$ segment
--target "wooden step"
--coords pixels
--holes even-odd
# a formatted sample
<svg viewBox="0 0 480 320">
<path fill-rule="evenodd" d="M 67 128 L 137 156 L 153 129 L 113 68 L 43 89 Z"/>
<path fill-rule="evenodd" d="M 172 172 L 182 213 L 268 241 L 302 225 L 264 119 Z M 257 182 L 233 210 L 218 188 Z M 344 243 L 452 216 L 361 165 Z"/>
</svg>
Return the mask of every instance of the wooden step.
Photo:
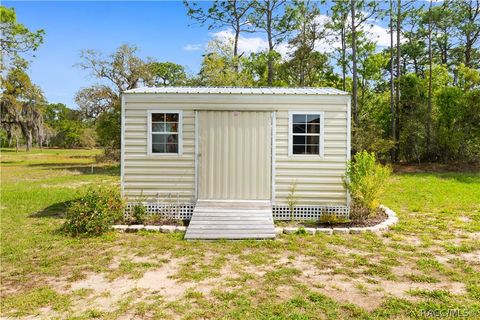
<svg viewBox="0 0 480 320">
<path fill-rule="evenodd" d="M 185 239 L 189 240 L 198 239 L 210 240 L 219 239 L 271 239 L 275 238 L 275 232 L 271 204 L 267 201 L 198 201 L 194 209 L 193 214 L 185 235 Z"/>
</svg>

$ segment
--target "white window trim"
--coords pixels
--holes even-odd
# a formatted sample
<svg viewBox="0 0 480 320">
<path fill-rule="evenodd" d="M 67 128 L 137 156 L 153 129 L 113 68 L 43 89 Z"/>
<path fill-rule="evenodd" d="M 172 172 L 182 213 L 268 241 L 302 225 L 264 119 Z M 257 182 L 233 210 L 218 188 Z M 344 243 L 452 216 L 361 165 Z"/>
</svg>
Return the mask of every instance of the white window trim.
<svg viewBox="0 0 480 320">
<path fill-rule="evenodd" d="M 288 157 L 318 157 L 324 158 L 324 112 L 320 111 L 289 111 L 288 116 L 289 114 L 288 126 L 289 130 L 288 131 Z M 293 133 L 293 115 L 297 115 L 300 114 L 311 114 L 320 116 L 320 124 L 319 147 L 319 155 L 313 154 L 293 154 L 293 139 L 292 141 Z"/>
<path fill-rule="evenodd" d="M 159 109 L 155 110 L 148 110 L 147 113 L 147 156 L 157 156 L 161 157 L 166 156 L 181 156 L 183 153 L 183 110 L 168 110 Z M 178 153 L 152 153 L 152 114 L 154 113 L 176 113 L 179 115 L 178 132 Z"/>
</svg>

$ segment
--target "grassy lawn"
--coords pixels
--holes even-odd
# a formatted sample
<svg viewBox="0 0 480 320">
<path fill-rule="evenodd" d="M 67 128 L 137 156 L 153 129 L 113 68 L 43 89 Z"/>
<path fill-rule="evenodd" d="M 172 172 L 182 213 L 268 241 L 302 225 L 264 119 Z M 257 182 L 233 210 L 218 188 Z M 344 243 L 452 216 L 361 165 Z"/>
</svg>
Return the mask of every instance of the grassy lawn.
<svg viewBox="0 0 480 320">
<path fill-rule="evenodd" d="M 185 242 L 180 234 L 164 234 L 143 232 L 136 234 L 109 233 L 99 238 L 70 238 L 59 232 L 66 202 L 76 198 L 79 191 L 90 185 L 118 183 L 119 166 L 93 163 L 98 151 L 74 150 L 36 150 L 30 153 L 1 150 L 1 316 L 76 319 L 100 318 L 104 319 L 131 318 L 160 319 L 180 318 L 275 319 L 325 319 L 430 318 L 435 315 L 475 319 L 480 317 L 480 173 L 423 173 L 394 175 L 389 184 L 388 193 L 382 202 L 397 212 L 401 222 L 384 235 L 285 235 L 274 241 L 243 241 Z"/>
</svg>

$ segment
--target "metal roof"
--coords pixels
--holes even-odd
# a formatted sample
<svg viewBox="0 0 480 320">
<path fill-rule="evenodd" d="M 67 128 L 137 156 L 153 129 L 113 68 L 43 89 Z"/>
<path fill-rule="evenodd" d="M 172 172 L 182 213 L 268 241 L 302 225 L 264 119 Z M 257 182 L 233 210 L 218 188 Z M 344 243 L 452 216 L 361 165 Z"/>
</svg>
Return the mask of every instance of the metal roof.
<svg viewBox="0 0 480 320">
<path fill-rule="evenodd" d="M 144 93 L 146 94 L 151 93 L 174 94 L 236 94 L 257 95 L 261 94 L 272 95 L 347 95 L 350 93 L 333 88 L 285 88 L 263 87 L 185 87 L 144 87 L 140 88 L 137 88 L 124 91 L 124 93 Z"/>
</svg>

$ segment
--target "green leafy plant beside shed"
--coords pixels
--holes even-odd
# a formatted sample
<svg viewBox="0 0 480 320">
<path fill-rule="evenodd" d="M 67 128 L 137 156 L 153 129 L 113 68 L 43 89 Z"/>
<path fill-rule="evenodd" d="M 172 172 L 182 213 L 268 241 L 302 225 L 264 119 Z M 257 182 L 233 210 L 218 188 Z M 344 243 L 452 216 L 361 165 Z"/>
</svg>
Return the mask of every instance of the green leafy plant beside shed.
<svg viewBox="0 0 480 320">
<path fill-rule="evenodd" d="M 108 231 L 113 224 L 122 220 L 125 207 L 125 203 L 117 187 L 105 187 L 91 187 L 78 198 L 71 203 L 67 209 L 66 216 L 66 220 L 63 226 L 63 230 L 68 234 L 74 236 L 84 235 L 95 236 L 100 235 Z"/>
<path fill-rule="evenodd" d="M 375 154 L 363 151 L 356 154 L 353 160 L 347 162 L 347 166 L 345 184 L 349 191 L 352 199 L 351 204 L 351 211 L 350 216 L 352 220 L 365 220 L 376 213 L 380 204 L 380 197 L 385 190 L 385 185 L 391 173 L 391 167 L 384 166 L 377 162 Z"/>
</svg>

